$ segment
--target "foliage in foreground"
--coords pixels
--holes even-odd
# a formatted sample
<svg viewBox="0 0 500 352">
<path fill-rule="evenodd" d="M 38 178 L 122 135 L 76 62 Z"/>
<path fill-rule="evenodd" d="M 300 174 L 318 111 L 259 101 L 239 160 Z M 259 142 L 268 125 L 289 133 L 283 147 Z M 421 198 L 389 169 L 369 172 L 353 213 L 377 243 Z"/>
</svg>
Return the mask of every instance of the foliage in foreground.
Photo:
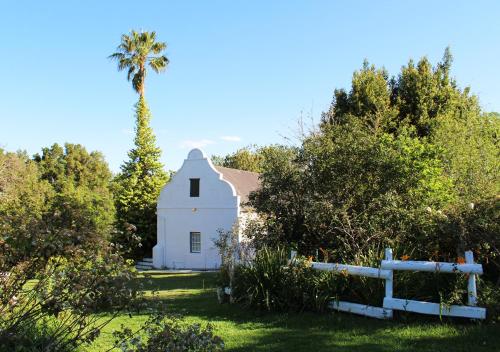
<svg viewBox="0 0 500 352">
<path fill-rule="evenodd" d="M 48 163 L 51 159 L 53 168 L 44 163 L 45 177 L 40 177 L 40 171 L 35 163 L 21 155 L 0 153 L 0 349 L 6 351 L 60 351 L 73 350 L 81 344 L 92 342 L 98 335 L 101 328 L 112 320 L 113 316 L 102 320 L 93 313 L 105 309 L 112 309 L 117 312 L 129 309 L 139 296 L 137 288 L 131 285 L 136 272 L 120 254 L 118 249 L 100 238 L 99 228 L 91 218 L 83 218 L 78 210 L 61 209 L 62 205 L 53 207 L 52 199 L 66 194 L 56 188 L 71 181 L 71 172 L 54 172 L 51 177 L 49 170 L 65 164 L 58 159 L 48 158 L 46 152 L 39 162 Z M 95 176 L 84 177 L 84 168 L 67 165 L 66 170 L 80 170 L 79 183 Z M 68 158 L 68 165 L 78 159 Z M 68 175 L 67 182 L 63 178 Z"/>
<path fill-rule="evenodd" d="M 322 311 L 326 309 L 328 303 L 337 292 L 343 278 L 330 272 L 313 270 L 310 266 L 310 262 L 303 258 L 292 260 L 288 265 L 288 252 L 282 248 L 273 249 L 265 247 L 258 251 L 253 261 L 246 264 L 236 266 L 232 286 L 232 294 L 234 301 L 248 305 L 255 308 L 271 311 L 284 311 L 288 310 L 299 311 L 305 310 Z"/>
<path fill-rule="evenodd" d="M 135 276 L 135 270 L 112 248 L 103 249 L 97 253 L 91 250 L 76 247 L 72 248 L 65 247 L 65 256 L 53 256 L 47 259 L 35 257 L 23 261 L 12 267 L 0 269 L 3 275 L 0 281 L 0 350 L 7 351 L 66 351 L 73 350 L 80 345 L 90 343 L 98 336 L 102 327 L 106 325 L 121 311 L 131 308 L 132 303 L 140 297 L 139 292 L 130 284 Z M 104 309 L 113 310 L 113 314 L 103 320 L 95 313 Z M 6 248 L 1 248 L 3 256 Z"/>
<path fill-rule="evenodd" d="M 312 258 L 298 257 L 288 261 L 288 251 L 280 247 L 276 248 L 264 247 L 257 251 L 255 260 L 235 266 L 231 289 L 232 301 L 260 310 L 271 311 L 309 311 L 320 312 L 325 311 L 330 303 L 337 301 L 345 301 L 376 306 L 381 306 L 384 298 L 384 287 L 383 280 L 352 276 L 344 272 L 321 271 L 311 267 Z M 394 293 L 396 297 L 434 302 L 447 306 L 453 304 L 464 305 L 467 301 L 467 276 L 458 274 L 420 273 L 398 272 L 394 284 Z M 488 308 L 488 318 L 493 321 L 498 317 L 498 292 L 480 280 L 481 291 L 479 297 L 480 304 Z M 220 278 L 224 278 L 224 271 L 220 271 Z M 227 281 L 221 285 L 229 285 Z"/>
<path fill-rule="evenodd" d="M 129 328 L 122 325 L 122 329 L 113 333 L 115 340 L 115 345 L 123 352 L 218 352 L 224 350 L 224 343 L 222 339 L 214 334 L 212 325 L 208 324 L 206 327 L 202 328 L 200 324 L 187 324 L 180 319 L 175 317 L 167 317 L 161 315 L 152 315 L 143 325 L 138 332 L 134 332 Z"/>
</svg>

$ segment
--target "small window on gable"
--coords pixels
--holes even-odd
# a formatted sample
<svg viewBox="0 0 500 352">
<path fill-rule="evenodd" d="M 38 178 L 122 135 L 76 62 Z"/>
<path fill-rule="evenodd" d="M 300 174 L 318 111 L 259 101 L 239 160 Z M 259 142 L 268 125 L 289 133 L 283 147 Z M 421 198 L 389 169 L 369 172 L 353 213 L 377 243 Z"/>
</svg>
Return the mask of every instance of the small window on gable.
<svg viewBox="0 0 500 352">
<path fill-rule="evenodd" d="M 190 197 L 199 197 L 200 189 L 200 179 L 198 178 L 193 178 L 191 179 L 190 180 Z"/>
<path fill-rule="evenodd" d="M 190 232 L 190 252 L 193 253 L 201 253 L 201 233 L 199 232 Z"/>
</svg>

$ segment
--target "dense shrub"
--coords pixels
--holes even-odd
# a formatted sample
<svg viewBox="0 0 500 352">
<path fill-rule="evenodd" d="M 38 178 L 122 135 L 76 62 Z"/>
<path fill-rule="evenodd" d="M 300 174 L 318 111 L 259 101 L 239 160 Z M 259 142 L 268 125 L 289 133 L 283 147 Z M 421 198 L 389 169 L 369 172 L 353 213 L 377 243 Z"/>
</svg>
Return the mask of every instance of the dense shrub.
<svg viewBox="0 0 500 352">
<path fill-rule="evenodd" d="M 54 318 L 45 318 L 32 325 L 24 325 L 19 327 L 16 337 L 0 343 L 0 351 L 5 352 L 36 352 L 47 351 L 70 352 L 74 351 L 74 346 L 68 345 L 64 345 L 55 346 L 53 337 L 57 330 L 57 326 L 54 326 Z"/>
<path fill-rule="evenodd" d="M 0 351 L 37 351 L 36 346 L 43 345 L 45 351 L 62 351 L 73 350 L 82 344 L 92 342 L 99 334 L 102 327 L 106 325 L 120 312 L 132 308 L 136 303 L 140 304 L 139 288 L 133 284 L 135 270 L 111 247 L 102 244 L 99 252 L 79 248 L 66 248 L 66 256 L 52 257 L 48 259 L 33 257 L 8 268 L 1 268 L 0 272 L 4 274 L 0 280 Z M 102 309 L 113 309 L 114 313 L 104 319 L 94 313 Z"/>
<path fill-rule="evenodd" d="M 171 317 L 167 318 L 160 314 L 151 316 L 139 330 L 138 332 L 134 332 L 129 328 L 122 326 L 121 330 L 114 333 L 116 341 L 115 346 L 119 348 L 123 352 L 218 352 L 224 350 L 224 341 L 213 333 L 213 328 L 210 324 L 203 328 L 198 324 L 187 324 L 180 319 L 175 317 Z"/>
<path fill-rule="evenodd" d="M 499 285 L 488 282 L 489 281 L 479 280 L 478 285 L 480 288 L 478 294 L 478 301 L 479 305 L 487 308 L 487 319 L 496 323 L 500 323 L 500 292 Z"/>
<path fill-rule="evenodd" d="M 275 248 L 263 247 L 257 252 L 254 262 L 236 265 L 232 287 L 232 297 L 234 302 L 244 304 L 257 309 L 271 311 L 324 311 L 330 302 L 343 301 L 378 306 L 382 304 L 385 293 L 383 280 L 348 275 L 347 272 L 320 271 L 311 267 L 311 258 L 297 257 L 292 260 L 288 260 L 286 251 L 282 248 Z M 439 303 L 445 306 L 455 304 L 464 305 L 467 301 L 467 275 L 455 275 L 435 273 L 421 273 L 397 272 L 394 276 L 394 296 Z M 492 310 L 488 314 L 494 319 L 498 311 L 498 295 L 494 288 L 486 286 L 480 297 L 480 303 Z M 380 262 L 376 263 L 364 265 L 378 266 Z"/>
<path fill-rule="evenodd" d="M 450 258 L 461 255 L 466 250 L 471 250 L 474 252 L 475 260 L 483 265 L 484 271 L 483 279 L 484 279 L 500 286 L 500 198 L 496 197 L 491 197 L 478 202 L 454 206 L 446 211 L 441 216 L 436 231 L 444 249 L 448 247 L 451 251 L 445 254 Z"/>
<path fill-rule="evenodd" d="M 278 243 L 295 247 L 304 255 L 315 255 L 319 248 L 331 249 L 331 259 L 338 261 L 356 263 L 370 251 L 378 254 L 386 246 L 391 246 L 415 238 L 424 238 L 434 221 L 431 215 L 424 210 L 428 207 L 439 208 L 449 203 L 454 196 L 450 181 L 444 175 L 444 171 L 435 147 L 403 133 L 397 137 L 387 134 L 375 135 L 355 120 L 350 124 L 334 127 L 326 126 L 321 133 L 312 135 L 304 140 L 303 145 L 297 156 L 269 165 L 270 169 L 262 173 L 262 187 L 251 196 L 252 205 L 264 215 L 268 235 L 259 237 L 265 244 L 272 245 Z"/>
<path fill-rule="evenodd" d="M 326 307 L 328 302 L 334 299 L 340 288 L 345 286 L 346 276 L 324 271 L 318 271 L 311 268 L 310 261 L 304 258 L 296 258 L 288 263 L 287 251 L 282 248 L 275 249 L 264 247 L 257 252 L 253 262 L 236 266 L 232 289 L 232 294 L 235 301 L 263 310 L 275 311 L 290 310 L 299 311 L 306 310 L 323 311 Z"/>
</svg>

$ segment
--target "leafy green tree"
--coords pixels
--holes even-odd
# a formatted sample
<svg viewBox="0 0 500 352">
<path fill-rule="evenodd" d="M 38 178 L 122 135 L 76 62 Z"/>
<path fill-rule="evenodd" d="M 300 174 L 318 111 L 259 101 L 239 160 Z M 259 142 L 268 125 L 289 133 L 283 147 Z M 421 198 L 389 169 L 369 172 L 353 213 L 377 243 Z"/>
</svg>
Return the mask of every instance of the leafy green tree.
<svg viewBox="0 0 500 352">
<path fill-rule="evenodd" d="M 350 91 L 336 90 L 330 110 L 323 114 L 322 125 L 339 125 L 352 122 L 351 116 L 361 121 L 372 130 L 396 135 L 404 131 L 410 131 L 419 138 L 426 138 L 441 150 L 440 157 L 445 166 L 445 172 L 455 186 L 455 192 L 462 203 L 491 197 L 499 192 L 498 140 L 499 120 L 496 115 L 482 113 L 476 96 L 470 94 L 470 88 L 460 89 L 456 81 L 451 75 L 453 58 L 448 47 L 441 61 L 434 66 L 424 57 L 416 63 L 411 59 L 407 65 L 402 67 L 398 76 L 389 79 L 385 70 L 369 66 L 366 61 L 360 71 L 354 73 Z"/>
<path fill-rule="evenodd" d="M 333 124 L 344 123 L 347 116 L 352 115 L 362 119 L 366 125 L 372 129 L 375 133 L 381 130 L 386 130 L 393 126 L 394 121 L 397 111 L 391 104 L 391 88 L 389 84 L 387 71 L 384 69 L 376 69 L 374 65 L 369 65 L 368 61 L 364 60 L 363 67 L 360 71 L 354 72 L 352 80 L 352 90 L 348 93 L 342 89 L 334 91 L 334 99 L 329 111 L 323 114 L 323 120 Z"/>
<path fill-rule="evenodd" d="M 351 89 L 348 93 L 343 89 L 335 89 L 332 106 L 322 117 L 323 123 L 336 124 L 345 123 L 345 118 L 350 115 L 362 120 L 374 131 L 396 133 L 400 128 L 413 127 L 416 134 L 420 137 L 425 137 L 431 135 L 442 116 L 451 116 L 466 111 L 479 111 L 479 105 L 476 97 L 470 94 L 470 88 L 460 89 L 450 73 L 453 60 L 450 50 L 446 48 L 442 60 L 434 68 L 425 56 L 416 63 L 411 59 L 407 65 L 402 67 L 398 76 L 389 78 L 388 74 L 385 69 L 377 69 L 365 61 L 361 70 L 354 73 L 351 85 Z"/>
<path fill-rule="evenodd" d="M 277 144 L 264 146 L 259 147 L 255 145 L 245 147 L 237 150 L 236 152 L 228 154 L 225 156 L 212 156 L 212 162 L 216 165 L 231 168 L 248 171 L 260 173 L 264 171 L 269 163 L 269 159 L 275 159 L 279 155 L 283 155 L 294 149 Z"/>
<path fill-rule="evenodd" d="M 5 265 L 22 260 L 33 253 L 39 240 L 35 234 L 40 227 L 47 215 L 49 206 L 54 196 L 54 191 L 48 182 L 40 179 L 40 174 L 35 162 L 31 161 L 27 156 L 14 153 L 8 153 L 0 150 L 0 245 L 10 248 L 9 257 L 0 255 L 0 261 L 6 261 Z"/>
<path fill-rule="evenodd" d="M 250 194 L 250 204 L 266 218 L 267 231 L 251 230 L 255 233 L 247 233 L 251 237 L 257 236 L 256 248 L 264 245 L 295 244 L 299 242 L 304 231 L 304 205 L 303 181 L 300 166 L 296 161 L 299 152 L 298 148 L 277 145 L 263 149 L 263 157 L 262 171 L 260 175 L 261 185 L 258 191 Z"/>
<path fill-rule="evenodd" d="M 453 114 L 461 108 L 472 107 L 478 107 L 477 102 L 475 97 L 469 95 L 469 90 L 467 87 L 463 92 L 458 88 L 455 80 L 450 77 L 450 71 L 453 59 L 448 47 L 444 53 L 442 61 L 434 68 L 425 56 L 415 65 L 411 59 L 407 66 L 403 67 L 400 74 L 393 87 L 393 97 L 395 105 L 398 107 L 400 123 L 409 124 L 415 126 L 418 136 L 427 136 L 431 134 L 439 117 L 445 114 Z"/>
<path fill-rule="evenodd" d="M 248 171 L 255 172 L 259 172 L 262 170 L 262 166 L 263 158 L 260 152 L 260 149 L 255 146 L 249 146 L 237 150 L 236 152 L 227 155 L 223 157 L 219 156 L 212 156 L 212 162 L 216 165 L 231 168 Z"/>
<path fill-rule="evenodd" d="M 117 61 L 119 70 L 127 69 L 127 79 L 132 81 L 133 88 L 139 95 L 139 102 L 135 105 L 136 113 L 136 121 L 134 147 L 128 154 L 129 160 L 122 165 L 120 174 L 115 179 L 115 194 L 118 226 L 121 230 L 114 239 L 127 246 L 135 257 L 150 253 L 156 241 L 156 203 L 161 189 L 168 180 L 168 176 L 160 161 L 161 151 L 156 145 L 156 139 L 150 126 L 151 114 L 144 97 L 145 89 L 145 81 L 148 65 L 154 72 L 159 73 L 165 70 L 169 62 L 166 56 L 160 54 L 166 49 L 166 43 L 156 41 L 156 32 L 139 32 L 133 31 L 128 35 L 123 35 L 117 51 L 109 57 Z M 133 248 L 134 239 L 138 237 L 140 241 L 140 247 Z"/>
<path fill-rule="evenodd" d="M 452 184 L 444 174 L 444 169 L 437 150 L 434 146 L 411 137 L 409 133 L 402 133 L 396 137 L 389 134 L 375 135 L 370 127 L 352 117 L 351 122 L 343 125 L 324 128 L 321 133 L 311 135 L 304 140 L 297 157 L 274 159 L 261 175 L 261 188 L 251 198 L 253 207 L 267 216 L 270 235 L 268 241 L 295 246 L 303 253 L 312 254 L 319 248 L 335 248 L 336 254 L 341 261 L 356 260 L 372 246 L 388 244 L 409 232 L 412 227 L 413 214 L 428 207 L 440 209 L 453 199 Z"/>
<path fill-rule="evenodd" d="M 26 154 L 0 153 L 0 240 L 8 249 L 8 254 L 3 255 L 8 264 L 21 261 L 27 257 L 47 258 L 62 252 L 57 244 L 64 243 L 64 246 L 92 246 L 97 242 L 108 238 L 114 221 L 114 205 L 110 188 L 111 174 L 100 153 L 87 153 L 83 146 L 67 144 L 65 149 L 56 144 L 49 148 L 44 148 L 42 155 L 36 155 L 32 161 Z"/>
<path fill-rule="evenodd" d="M 459 113 L 441 118 L 432 136 L 433 143 L 441 148 L 442 152 L 441 157 L 445 165 L 448 176 L 452 179 L 462 203 L 477 202 L 500 194 L 500 117 L 495 113 L 481 113 L 476 110 L 469 111 L 465 110 Z"/>
<path fill-rule="evenodd" d="M 489 281 L 491 292 L 499 289 L 498 216 L 500 183 L 499 144 L 500 122 L 498 113 L 482 113 L 476 96 L 470 94 L 469 88 L 461 89 L 451 75 L 452 56 L 447 48 L 441 62 L 434 66 L 425 58 L 402 67 L 400 74 L 389 79 L 386 72 L 365 63 L 360 71 L 354 73 L 350 90 L 335 90 L 331 107 L 323 116 L 320 128 L 305 136 L 295 157 L 265 165 L 261 174 L 261 188 L 251 198 L 252 205 L 264 216 L 264 230 L 257 226 L 255 238 L 263 244 L 294 246 L 303 254 L 316 256 L 320 247 L 330 260 L 371 265 L 377 263 L 385 246 L 391 246 L 398 255 L 406 254 L 416 259 L 451 261 L 463 255 L 465 249 L 474 249 L 485 266 L 485 280 Z M 440 297 L 441 289 L 434 282 L 424 280 L 413 287 L 415 298 L 423 291 L 430 297 Z M 495 295 L 490 295 L 489 301 L 495 301 Z M 447 281 L 442 287 L 453 284 Z"/>
<path fill-rule="evenodd" d="M 94 151 L 90 153 L 81 145 L 66 143 L 63 148 L 56 143 L 49 148 L 43 148 L 41 154 L 36 154 L 33 159 L 39 167 L 41 179 L 47 181 L 52 187 L 54 195 L 50 205 L 51 212 L 57 215 L 51 219 L 52 225 L 67 228 L 80 229 L 84 227 L 103 238 L 109 238 L 112 231 L 115 218 L 115 209 L 111 187 L 111 181 L 112 175 L 102 153 Z"/>
</svg>

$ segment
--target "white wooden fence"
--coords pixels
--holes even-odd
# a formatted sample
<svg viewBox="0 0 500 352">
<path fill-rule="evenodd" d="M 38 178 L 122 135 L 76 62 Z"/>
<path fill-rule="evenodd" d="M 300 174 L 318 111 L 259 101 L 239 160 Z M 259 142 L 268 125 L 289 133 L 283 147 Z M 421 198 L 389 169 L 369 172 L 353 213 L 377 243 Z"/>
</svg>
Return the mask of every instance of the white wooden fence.
<svg viewBox="0 0 500 352">
<path fill-rule="evenodd" d="M 341 311 L 382 319 L 392 318 L 394 309 L 425 314 L 482 319 L 486 318 L 486 309 L 477 307 L 476 275 L 483 274 L 482 265 L 474 263 L 472 251 L 465 252 L 465 264 L 438 262 L 392 260 L 392 249 L 388 248 L 385 252 L 385 260 L 382 260 L 380 268 L 365 267 L 352 265 L 312 262 L 312 267 L 319 270 L 340 272 L 352 275 L 361 276 L 385 280 L 385 295 L 382 307 L 378 307 L 342 301 L 334 301 L 329 304 L 330 308 Z M 396 298 L 393 297 L 393 270 L 408 271 L 416 271 L 446 273 L 462 273 L 469 274 L 468 283 L 468 306 L 453 305 L 449 306 L 441 304 Z"/>
<path fill-rule="evenodd" d="M 393 310 L 400 310 L 425 314 L 480 319 L 486 319 L 486 308 L 476 307 L 477 299 L 476 276 L 483 274 L 482 265 L 474 263 L 472 251 L 465 252 L 465 264 L 443 262 L 409 261 L 393 260 L 392 249 L 388 248 L 385 251 L 385 258 L 378 268 L 332 263 L 311 262 L 313 269 L 338 272 L 346 274 L 385 280 L 385 295 L 382 307 L 378 307 L 338 300 L 328 303 L 331 309 L 382 319 L 389 319 L 393 317 Z M 451 306 L 435 303 L 397 298 L 393 298 L 393 270 L 406 271 L 414 271 L 457 274 L 461 273 L 468 274 L 468 302 L 466 306 L 451 305 Z M 231 288 L 225 287 L 223 293 L 231 296 Z M 291 258 L 295 258 L 296 252 L 292 251 Z"/>
</svg>

